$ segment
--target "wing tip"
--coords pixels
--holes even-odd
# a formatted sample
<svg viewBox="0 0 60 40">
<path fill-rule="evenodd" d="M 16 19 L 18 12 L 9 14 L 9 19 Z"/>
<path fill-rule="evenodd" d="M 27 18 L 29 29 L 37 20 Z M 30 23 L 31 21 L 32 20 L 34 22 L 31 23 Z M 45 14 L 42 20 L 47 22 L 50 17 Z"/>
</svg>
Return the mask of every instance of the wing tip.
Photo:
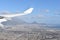
<svg viewBox="0 0 60 40">
<path fill-rule="evenodd" d="M 29 9 L 24 12 L 24 13 L 28 14 L 32 12 L 33 10 L 33 8 L 29 8 Z"/>
</svg>

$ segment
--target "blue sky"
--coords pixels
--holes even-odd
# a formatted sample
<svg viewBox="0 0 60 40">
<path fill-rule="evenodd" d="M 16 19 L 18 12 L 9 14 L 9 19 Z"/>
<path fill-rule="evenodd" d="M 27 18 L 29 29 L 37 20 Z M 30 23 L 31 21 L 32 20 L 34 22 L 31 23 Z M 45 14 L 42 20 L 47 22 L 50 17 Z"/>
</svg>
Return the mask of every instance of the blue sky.
<svg viewBox="0 0 60 40">
<path fill-rule="evenodd" d="M 7 12 L 12 12 L 13 13 L 18 12 L 16 11 L 22 12 L 27 9 L 31 7 L 35 8 L 34 9 L 32 13 L 33 14 L 22 16 L 23 17 L 18 17 L 28 22 L 32 22 L 35 21 L 41 23 L 54 24 L 60 24 L 60 0 L 0 0 L 0 12 L 6 11 Z"/>
</svg>

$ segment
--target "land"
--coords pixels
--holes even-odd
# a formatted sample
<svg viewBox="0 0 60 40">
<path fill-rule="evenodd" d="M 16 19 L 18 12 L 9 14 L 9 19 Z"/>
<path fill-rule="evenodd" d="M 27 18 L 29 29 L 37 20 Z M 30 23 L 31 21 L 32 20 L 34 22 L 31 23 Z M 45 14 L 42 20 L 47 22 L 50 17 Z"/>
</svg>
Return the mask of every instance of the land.
<svg viewBox="0 0 60 40">
<path fill-rule="evenodd" d="M 0 40 L 60 40 L 60 30 L 55 29 L 51 28 L 47 28 L 34 24 L 30 25 L 32 24 L 26 25 L 28 24 L 25 24 L 21 25 L 16 25 L 12 27 L 8 27 L 4 28 L 5 29 L 0 28 Z"/>
</svg>

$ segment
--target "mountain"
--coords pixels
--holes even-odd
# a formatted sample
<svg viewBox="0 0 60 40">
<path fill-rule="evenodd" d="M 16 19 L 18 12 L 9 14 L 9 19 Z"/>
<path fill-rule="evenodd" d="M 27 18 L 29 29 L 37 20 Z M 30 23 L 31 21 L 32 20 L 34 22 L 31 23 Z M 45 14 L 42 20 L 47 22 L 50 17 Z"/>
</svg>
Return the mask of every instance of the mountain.
<svg viewBox="0 0 60 40">
<path fill-rule="evenodd" d="M 3 25 L 8 26 L 12 26 L 22 24 L 26 24 L 26 22 L 21 19 L 20 20 L 16 19 L 11 19 L 13 20 L 9 20 L 5 22 L 2 22 Z"/>
</svg>

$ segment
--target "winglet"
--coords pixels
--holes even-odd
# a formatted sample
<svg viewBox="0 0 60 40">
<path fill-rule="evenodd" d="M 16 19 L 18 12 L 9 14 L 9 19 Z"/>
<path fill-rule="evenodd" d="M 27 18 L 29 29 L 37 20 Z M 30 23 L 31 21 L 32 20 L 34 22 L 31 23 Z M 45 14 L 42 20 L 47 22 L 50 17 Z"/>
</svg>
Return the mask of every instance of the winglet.
<svg viewBox="0 0 60 40">
<path fill-rule="evenodd" d="M 23 13 L 28 14 L 32 12 L 33 10 L 33 8 L 30 8 Z"/>
</svg>

